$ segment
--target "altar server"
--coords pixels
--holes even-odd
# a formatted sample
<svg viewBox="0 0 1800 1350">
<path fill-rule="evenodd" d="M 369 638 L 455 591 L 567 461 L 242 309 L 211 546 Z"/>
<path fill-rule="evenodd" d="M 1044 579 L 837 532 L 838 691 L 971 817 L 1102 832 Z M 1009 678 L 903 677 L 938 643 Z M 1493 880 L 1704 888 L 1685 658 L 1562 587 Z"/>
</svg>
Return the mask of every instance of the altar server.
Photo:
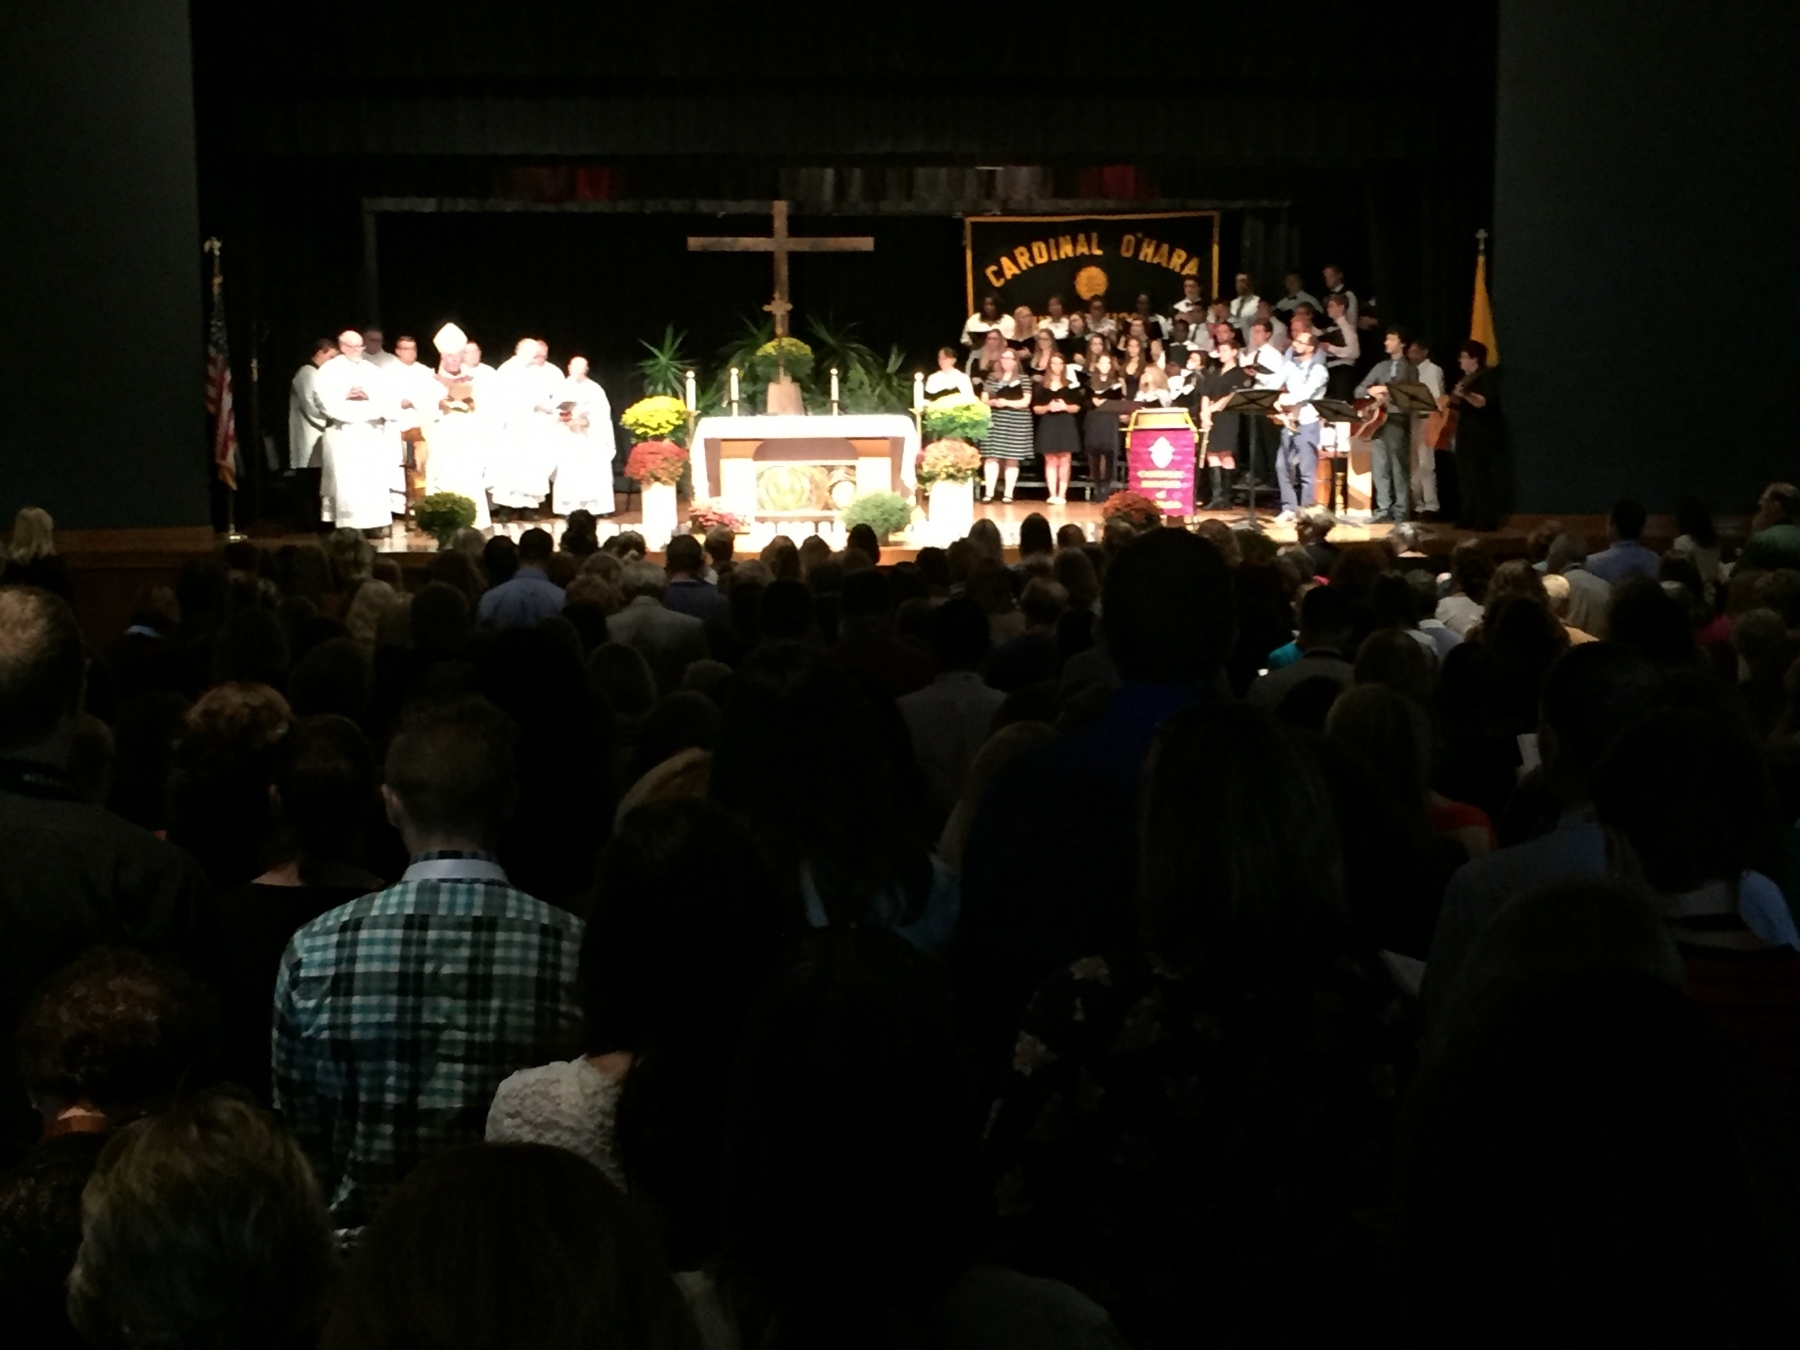
<svg viewBox="0 0 1800 1350">
<path fill-rule="evenodd" d="M 552 501 L 554 515 L 566 516 L 575 509 L 586 509 L 599 517 L 615 513 L 613 471 L 616 449 L 609 401 L 601 385 L 589 377 L 589 363 L 580 355 L 570 357 L 567 378 L 558 395 L 558 444 Z"/>
<path fill-rule="evenodd" d="M 429 432 L 444 391 L 432 367 L 419 363 L 417 341 L 408 335 L 396 339 L 394 353 L 396 360 L 385 372 L 393 387 L 399 409 L 395 426 L 402 444 L 400 448 L 399 497 L 394 514 L 404 515 L 406 511 L 407 469 L 422 471 L 430 453 Z"/>
<path fill-rule="evenodd" d="M 362 334 L 349 329 L 338 336 L 339 353 L 319 368 L 315 395 L 328 423 L 322 438 L 323 462 L 320 509 L 324 520 L 339 526 L 366 530 L 387 529 L 391 524 L 390 486 L 392 475 L 393 442 L 387 424 L 398 416 L 398 407 L 382 371 L 366 360 Z"/>
<path fill-rule="evenodd" d="M 318 370 L 337 355 L 337 343 L 331 338 L 320 338 L 314 344 L 312 355 L 296 372 L 290 386 L 288 429 L 288 469 L 298 471 L 314 467 L 319 441 L 326 427 L 326 418 L 316 399 Z"/>
</svg>

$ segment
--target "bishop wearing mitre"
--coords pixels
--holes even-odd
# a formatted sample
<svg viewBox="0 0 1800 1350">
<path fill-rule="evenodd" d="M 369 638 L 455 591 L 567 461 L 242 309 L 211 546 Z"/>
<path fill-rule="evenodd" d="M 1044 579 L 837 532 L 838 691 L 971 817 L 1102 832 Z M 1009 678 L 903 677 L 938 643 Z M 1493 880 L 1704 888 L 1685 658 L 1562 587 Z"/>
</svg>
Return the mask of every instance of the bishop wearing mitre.
<svg viewBox="0 0 1800 1350">
<path fill-rule="evenodd" d="M 393 524 L 390 497 L 394 442 L 387 425 L 398 417 L 399 407 L 383 371 L 365 359 L 363 335 L 348 329 L 338 337 L 339 353 L 319 368 L 314 395 L 327 423 L 322 439 L 321 515 L 325 522 L 366 531 L 385 530 Z"/>
<path fill-rule="evenodd" d="M 487 444 L 482 404 L 486 397 L 486 380 L 475 377 L 466 358 L 470 345 L 461 329 L 451 322 L 440 329 L 433 339 L 440 358 L 435 375 L 438 397 L 428 426 L 429 453 L 425 465 L 426 493 L 450 492 L 465 496 L 475 504 L 474 529 L 487 530 L 491 525 L 487 476 Z M 475 349 L 475 366 L 479 366 L 479 349 Z"/>
</svg>

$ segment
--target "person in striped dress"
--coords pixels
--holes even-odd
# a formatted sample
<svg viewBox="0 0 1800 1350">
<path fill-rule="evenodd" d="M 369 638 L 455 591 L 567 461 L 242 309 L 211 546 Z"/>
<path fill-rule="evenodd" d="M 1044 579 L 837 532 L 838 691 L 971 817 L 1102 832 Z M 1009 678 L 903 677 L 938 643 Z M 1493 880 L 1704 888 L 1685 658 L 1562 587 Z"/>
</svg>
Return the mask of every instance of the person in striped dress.
<svg viewBox="0 0 1800 1350">
<path fill-rule="evenodd" d="M 1007 347 L 1000 355 L 984 384 L 984 400 L 992 411 L 992 426 L 983 445 L 984 501 L 993 501 L 1001 470 L 1005 471 L 1003 501 L 1010 503 L 1013 499 L 1021 464 L 1034 454 L 1034 427 L 1030 410 L 1033 386 L 1023 371 L 1016 350 Z"/>
</svg>

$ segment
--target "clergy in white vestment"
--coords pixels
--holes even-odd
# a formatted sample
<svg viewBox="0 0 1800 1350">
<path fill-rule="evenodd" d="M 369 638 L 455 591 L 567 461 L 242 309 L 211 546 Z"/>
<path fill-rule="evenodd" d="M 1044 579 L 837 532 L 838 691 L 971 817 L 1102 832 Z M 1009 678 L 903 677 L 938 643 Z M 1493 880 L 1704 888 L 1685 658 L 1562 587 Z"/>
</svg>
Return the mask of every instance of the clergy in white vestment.
<svg viewBox="0 0 1800 1350">
<path fill-rule="evenodd" d="M 380 368 L 385 368 L 394 363 L 397 358 L 385 349 L 384 334 L 380 328 L 371 327 L 364 330 L 362 335 L 364 342 L 364 358 L 366 362 Z"/>
<path fill-rule="evenodd" d="M 434 368 L 419 361 L 416 340 L 408 335 L 395 339 L 395 364 L 386 368 L 385 373 L 392 385 L 399 409 L 395 424 L 397 436 L 402 443 L 399 448 L 398 501 L 394 514 L 406 514 L 407 472 L 409 466 L 420 467 L 429 456 L 428 433 L 443 395 L 443 385 L 439 383 Z"/>
<path fill-rule="evenodd" d="M 447 324 L 434 340 L 441 357 L 434 380 L 440 395 L 427 432 L 426 493 L 452 492 L 469 498 L 475 505 L 474 529 L 486 530 L 492 525 L 488 499 L 486 441 L 482 433 L 481 402 L 486 388 L 470 378 L 463 362 L 464 350 L 461 331 Z"/>
<path fill-rule="evenodd" d="M 337 354 L 337 344 L 333 339 L 321 338 L 315 343 L 312 357 L 295 372 L 290 388 L 288 427 L 288 469 L 297 471 L 314 467 L 320 439 L 326 427 L 326 418 L 317 401 L 316 390 L 318 370 Z"/>
<path fill-rule="evenodd" d="M 547 361 L 547 345 L 527 337 L 517 345 L 514 356 L 500 366 L 490 384 L 500 423 L 489 469 L 493 505 L 527 510 L 539 508 L 550 491 L 550 478 L 564 432 L 559 423 L 558 412 L 564 373 Z"/>
<path fill-rule="evenodd" d="M 322 440 L 323 476 L 321 486 L 321 518 L 338 526 L 364 530 L 385 529 L 392 524 L 390 493 L 393 440 L 387 424 L 397 416 L 398 409 L 383 371 L 365 360 L 362 334 L 350 330 L 339 335 L 339 354 L 320 367 L 316 382 L 316 398 L 328 422 Z"/>
<path fill-rule="evenodd" d="M 616 449 L 610 404 L 602 387 L 588 376 L 589 366 L 585 357 L 573 356 L 569 362 L 569 373 L 559 395 L 559 427 L 562 431 L 554 478 L 552 507 L 554 515 L 563 516 L 576 509 L 585 509 L 601 517 L 615 512 L 613 472 Z"/>
</svg>

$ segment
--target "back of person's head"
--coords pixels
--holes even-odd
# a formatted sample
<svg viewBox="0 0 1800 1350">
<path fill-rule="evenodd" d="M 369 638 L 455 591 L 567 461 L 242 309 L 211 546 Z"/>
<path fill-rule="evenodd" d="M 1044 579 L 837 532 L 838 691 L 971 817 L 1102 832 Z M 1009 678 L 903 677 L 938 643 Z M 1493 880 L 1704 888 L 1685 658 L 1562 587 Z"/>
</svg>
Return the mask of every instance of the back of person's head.
<svg viewBox="0 0 1800 1350">
<path fill-rule="evenodd" d="M 22 1078 L 35 1106 L 49 1122 L 63 1108 L 78 1107 L 99 1112 L 110 1126 L 124 1124 L 205 1083 L 217 1048 L 216 1006 L 209 991 L 179 968 L 133 949 L 100 947 L 91 949 L 40 986 L 22 1012 L 16 1037 Z"/>
<path fill-rule="evenodd" d="M 1300 511 L 1296 524 L 1296 534 L 1302 543 L 1323 542 L 1336 526 L 1336 518 L 1326 509 L 1317 505 L 1311 505 Z"/>
<path fill-rule="evenodd" d="M 1368 598 L 1370 609 L 1378 624 L 1388 628 L 1405 629 L 1416 628 L 1420 614 L 1420 601 L 1408 576 L 1418 574 L 1386 571 L 1375 577 L 1371 585 Z"/>
<path fill-rule="evenodd" d="M 177 753 L 178 768 L 190 776 L 211 779 L 227 777 L 258 761 L 276 746 L 292 727 L 293 713 L 285 698 L 270 686 L 246 682 L 228 682 L 208 690 L 188 711 Z"/>
<path fill-rule="evenodd" d="M 1016 605 L 1012 584 L 1012 574 L 1003 563 L 986 556 L 978 556 L 973 562 L 964 586 L 964 594 L 979 604 L 990 616 L 1010 613 Z"/>
<path fill-rule="evenodd" d="M 77 1132 L 37 1146 L 21 1163 L 0 1174 L 0 1303 L 10 1343 L 38 1350 L 85 1350 L 87 1344 L 68 1322 L 66 1282 L 81 1243 L 81 1194 L 108 1139 L 104 1134 Z"/>
<path fill-rule="evenodd" d="M 240 1098 L 208 1093 L 130 1125 L 108 1144 L 82 1198 L 82 1246 L 68 1285 L 71 1322 L 93 1343 L 128 1350 L 234 1350 L 248 1346 L 293 1350 L 315 1343 L 332 1268 L 331 1238 L 325 1207 L 305 1154 L 272 1118 Z"/>
<path fill-rule="evenodd" d="M 414 704 L 391 741 L 386 757 L 384 793 L 388 796 L 391 816 L 396 803 L 411 827 L 420 835 L 466 840 L 491 849 L 513 805 L 516 791 L 514 754 L 517 726 L 491 703 L 473 696 L 448 701 Z"/>
<path fill-rule="evenodd" d="M 846 549 L 860 551 L 870 562 L 879 563 L 881 555 L 879 540 L 873 528 L 866 523 L 858 523 L 850 528 L 846 537 Z"/>
<path fill-rule="evenodd" d="M 666 574 L 698 577 L 704 572 L 706 564 L 705 554 L 700 542 L 690 535 L 682 534 L 671 538 L 665 551 Z"/>
<path fill-rule="evenodd" d="M 1650 887 L 1665 895 L 1679 895 L 1714 881 L 1735 881 L 1746 869 L 1778 873 L 1782 856 L 1782 825 L 1765 756 L 1759 746 L 1731 720 L 1714 713 L 1685 709 L 1659 711 L 1623 730 L 1607 749 L 1593 773 L 1593 801 L 1602 824 L 1630 849 L 1618 862 L 1628 875 L 1636 870 Z"/>
<path fill-rule="evenodd" d="M 306 883 L 315 863 L 356 860 L 374 800 L 375 759 L 367 738 L 354 722 L 341 715 L 303 716 L 284 741 L 276 764 L 273 785 L 284 853 L 298 862 L 302 883 Z"/>
<path fill-rule="evenodd" d="M 592 906 L 580 956 L 579 979 L 588 1054 L 624 1051 L 634 1056 L 617 1115 L 618 1154 L 630 1186 L 659 1209 L 673 1246 L 685 1260 L 705 1259 L 716 1239 L 717 1163 L 727 1075 L 752 994 L 800 917 L 788 914 L 750 832 L 718 806 L 695 799 L 642 804 L 626 814 L 599 860 Z M 732 877 L 729 888 L 695 883 L 707 874 Z"/>
<path fill-rule="evenodd" d="M 933 611 L 930 624 L 930 643 L 933 660 L 941 671 L 972 671 L 980 668 L 991 648 L 991 629 L 987 615 L 974 600 L 958 597 L 945 602 Z"/>
<path fill-rule="evenodd" d="M 1147 767 L 1139 831 L 1141 853 L 1138 892 L 1142 930 L 1151 947 L 1167 958 L 1227 960 L 1234 954 L 1330 950 L 1342 939 L 1346 922 L 1341 855 L 1328 792 L 1316 765 L 1266 711 L 1240 704 L 1215 704 L 1182 713 L 1164 726 Z M 1213 860 L 1202 875 L 1191 867 L 1196 855 Z"/>
<path fill-rule="evenodd" d="M 1800 522 L 1800 487 L 1784 482 L 1777 482 L 1769 485 L 1762 493 L 1759 502 L 1771 510 L 1778 521 L 1782 523 Z"/>
<path fill-rule="evenodd" d="M 776 535 L 760 552 L 760 560 L 777 580 L 800 580 L 802 576 L 802 552 L 787 535 Z M 816 547 L 822 549 L 825 557 L 830 555 L 830 545 L 821 539 Z M 808 539 L 819 537 L 815 535 Z"/>
<path fill-rule="evenodd" d="M 393 616 L 403 603 L 400 593 L 388 582 L 372 578 L 357 589 L 345 614 L 344 625 L 350 636 L 372 649 L 383 639 L 391 624 Z"/>
<path fill-rule="evenodd" d="M 1056 581 L 1040 576 L 1030 581 L 1021 593 L 1019 607 L 1030 627 L 1052 627 L 1069 607 L 1069 593 Z"/>
<path fill-rule="evenodd" d="M 1420 526 L 1413 522 L 1405 521 L 1393 525 L 1387 537 L 1390 542 L 1402 553 L 1416 553 L 1421 551 L 1424 535 Z"/>
<path fill-rule="evenodd" d="M 521 564 L 520 552 L 517 544 L 507 535 L 495 535 L 487 541 L 482 550 L 482 569 L 490 588 L 510 580 L 517 572 Z"/>
<path fill-rule="evenodd" d="M 711 751 L 717 740 L 720 718 L 719 706 L 704 694 L 690 689 L 679 689 L 662 696 L 649 711 L 637 733 L 633 751 L 631 779 L 635 780 L 680 752 L 695 749 Z"/>
<path fill-rule="evenodd" d="M 1354 632 L 1354 613 L 1351 601 L 1340 588 L 1334 585 L 1317 585 L 1308 589 L 1301 599 L 1298 611 L 1298 641 L 1303 648 L 1326 648 L 1345 651 Z"/>
<path fill-rule="evenodd" d="M 617 555 L 623 561 L 628 560 L 635 556 L 641 558 L 647 554 L 646 542 L 642 534 L 634 530 L 622 530 L 606 542 L 606 548 Z"/>
<path fill-rule="evenodd" d="M 1436 678 L 1436 660 L 1408 630 L 1391 628 L 1378 630 L 1365 639 L 1358 649 L 1354 666 L 1354 679 L 1357 684 L 1383 686 L 1415 700 L 1423 707 L 1429 707 Z"/>
<path fill-rule="evenodd" d="M 1488 586 L 1485 603 L 1489 613 L 1504 597 L 1521 596 L 1547 606 L 1548 599 L 1541 576 L 1530 563 L 1522 559 L 1510 559 L 1496 568 Z"/>
<path fill-rule="evenodd" d="M 28 746 L 51 735 L 78 710 L 83 692 L 86 666 L 80 630 L 68 602 L 45 591 L 24 587 L 0 587 L 0 753 Z"/>
<path fill-rule="evenodd" d="M 368 647 L 352 639 L 340 638 L 315 645 L 295 666 L 285 686 L 295 716 L 306 717 L 330 714 L 360 721 L 368 712 L 373 694 L 373 666 Z"/>
<path fill-rule="evenodd" d="M 904 1344 L 889 1338 L 920 1315 L 968 1262 L 979 1124 L 963 1074 L 946 999 L 919 953 L 897 936 L 874 930 L 825 930 L 805 938 L 779 966 L 751 1014 L 733 1077 L 725 1160 L 724 1247 L 719 1266 L 745 1345 L 798 1346 Z"/>
<path fill-rule="evenodd" d="M 635 648 L 609 641 L 594 649 L 588 660 L 588 673 L 595 687 L 617 715 L 628 719 L 640 717 L 649 712 L 658 697 L 654 673 L 643 654 Z"/>
<path fill-rule="evenodd" d="M 1408 806 L 1424 802 L 1433 748 L 1430 718 L 1421 702 L 1380 684 L 1360 683 L 1342 693 L 1332 704 L 1325 723 L 1326 734 L 1353 748 L 1393 788 L 1396 800 Z"/>
<path fill-rule="evenodd" d="M 618 588 L 622 583 L 624 564 L 615 554 L 603 550 L 590 556 L 583 561 L 580 571 L 583 576 L 596 575 Z"/>
<path fill-rule="evenodd" d="M 1667 666 L 1690 664 L 1698 658 L 1698 649 L 1687 609 L 1656 581 L 1645 577 L 1634 577 L 1616 587 L 1607 614 L 1607 636 L 1614 642 L 1634 649 L 1650 661 Z"/>
<path fill-rule="evenodd" d="M 486 589 L 488 582 L 482 566 L 483 549 L 476 549 L 473 556 L 459 548 L 433 554 L 427 569 L 432 584 L 446 584 L 463 594 L 472 607 Z"/>
<path fill-rule="evenodd" d="M 984 517 L 975 521 L 966 537 L 978 556 L 985 557 L 997 562 L 1004 562 L 1004 544 L 997 524 L 991 519 Z"/>
<path fill-rule="evenodd" d="M 518 539 L 518 557 L 520 565 L 542 567 L 555 551 L 553 538 L 549 532 L 539 527 L 534 527 L 524 531 Z"/>
<path fill-rule="evenodd" d="M 1662 977 L 1615 967 L 1548 976 L 1522 987 L 1446 1047 L 1418 1097 L 1409 1143 L 1400 1232 L 1408 1302 L 1420 1344 L 1496 1349 L 1528 1345 L 1781 1345 L 1786 1338 L 1785 1290 L 1762 1209 L 1771 1178 L 1752 1173 L 1725 1049 L 1700 1009 Z"/>
<path fill-rule="evenodd" d="M 892 592 L 887 575 L 874 569 L 866 569 L 847 576 L 842 589 L 840 615 L 843 620 L 876 620 L 890 617 L 893 607 Z"/>
<path fill-rule="evenodd" d="M 1057 549 L 1074 548 L 1079 549 L 1088 542 L 1086 532 L 1081 525 L 1070 522 L 1059 527 L 1055 534 Z"/>
<path fill-rule="evenodd" d="M 1492 556 L 1483 542 L 1476 539 L 1465 539 L 1456 545 L 1451 554 L 1451 574 L 1460 592 L 1478 604 L 1485 601 L 1488 586 L 1495 570 Z"/>
<path fill-rule="evenodd" d="M 27 506 L 17 512 L 8 542 L 7 557 L 13 561 L 28 562 L 55 554 L 54 523 L 49 513 L 42 508 Z"/>
<path fill-rule="evenodd" d="M 629 600 L 644 597 L 660 599 L 667 586 L 667 575 L 661 566 L 640 560 L 627 563 L 621 577 L 623 595 Z"/>
<path fill-rule="evenodd" d="M 286 634 L 277 615 L 267 608 L 239 609 L 228 617 L 215 642 L 211 676 L 214 682 L 240 680 L 279 686 L 287 672 L 289 656 Z"/>
<path fill-rule="evenodd" d="M 762 588 L 758 605 L 758 627 L 762 637 L 770 641 L 802 641 L 811 634 L 814 622 L 814 594 L 799 580 L 779 579 Z"/>
<path fill-rule="evenodd" d="M 1546 675 L 1540 698 L 1541 724 L 1554 744 L 1542 746 L 1548 764 L 1552 755 L 1584 785 L 1605 748 L 1626 727 L 1650 714 L 1664 698 L 1663 681 L 1656 669 L 1636 651 L 1611 641 L 1576 645 L 1556 659 Z"/>
<path fill-rule="evenodd" d="M 732 561 L 735 549 L 735 534 L 728 526 L 715 526 L 707 531 L 704 542 L 705 553 L 715 566 Z"/>
<path fill-rule="evenodd" d="M 1221 665 L 1236 636 L 1236 609 L 1231 572 L 1216 549 L 1198 537 L 1179 530 L 1158 530 L 1138 539 L 1118 554 L 1107 570 L 1103 593 L 1103 628 L 1106 651 L 1124 679 L 1181 684 L 1206 679 Z"/>
<path fill-rule="evenodd" d="M 1021 522 L 1019 538 L 1019 550 L 1021 557 L 1039 554 L 1051 554 L 1054 549 L 1053 537 L 1048 520 L 1042 513 L 1033 511 Z"/>
<path fill-rule="evenodd" d="M 636 1206 L 587 1161 L 548 1144 L 518 1143 L 469 1146 L 426 1162 L 397 1187 L 359 1243 L 320 1344 L 323 1350 L 485 1350 L 501 1346 L 584 1347 L 642 1350 L 699 1350 L 700 1342 L 677 1286 Z"/>
<path fill-rule="evenodd" d="M 456 653 L 466 648 L 474 636 L 474 614 L 467 594 L 453 585 L 435 581 L 425 586 L 413 599 L 408 616 L 413 645 L 421 651 L 439 653 Z"/>
<path fill-rule="evenodd" d="M 1567 532 L 1558 535 L 1551 541 L 1546 560 L 1547 571 L 1558 574 L 1583 563 L 1589 552 L 1587 538 L 1575 533 Z"/>
<path fill-rule="evenodd" d="M 371 577 L 375 556 L 374 548 L 358 529 L 341 526 L 326 537 L 324 547 L 329 561 L 334 586 L 341 592 L 348 594 L 364 581 Z"/>
<path fill-rule="evenodd" d="M 1800 628 L 1800 573 L 1791 568 L 1780 568 L 1763 575 L 1757 586 L 1759 604 L 1780 614 L 1790 628 Z"/>
<path fill-rule="evenodd" d="M 1101 590 L 1099 579 L 1092 562 L 1081 548 L 1064 548 L 1055 553 L 1053 561 L 1053 576 L 1067 593 L 1069 609 L 1080 611 L 1092 611 L 1100 600 Z"/>
<path fill-rule="evenodd" d="M 1631 498 L 1621 498 L 1616 500 L 1609 514 L 1609 524 L 1620 540 L 1637 541 L 1641 535 L 1647 520 L 1647 512 L 1642 504 Z"/>
</svg>

